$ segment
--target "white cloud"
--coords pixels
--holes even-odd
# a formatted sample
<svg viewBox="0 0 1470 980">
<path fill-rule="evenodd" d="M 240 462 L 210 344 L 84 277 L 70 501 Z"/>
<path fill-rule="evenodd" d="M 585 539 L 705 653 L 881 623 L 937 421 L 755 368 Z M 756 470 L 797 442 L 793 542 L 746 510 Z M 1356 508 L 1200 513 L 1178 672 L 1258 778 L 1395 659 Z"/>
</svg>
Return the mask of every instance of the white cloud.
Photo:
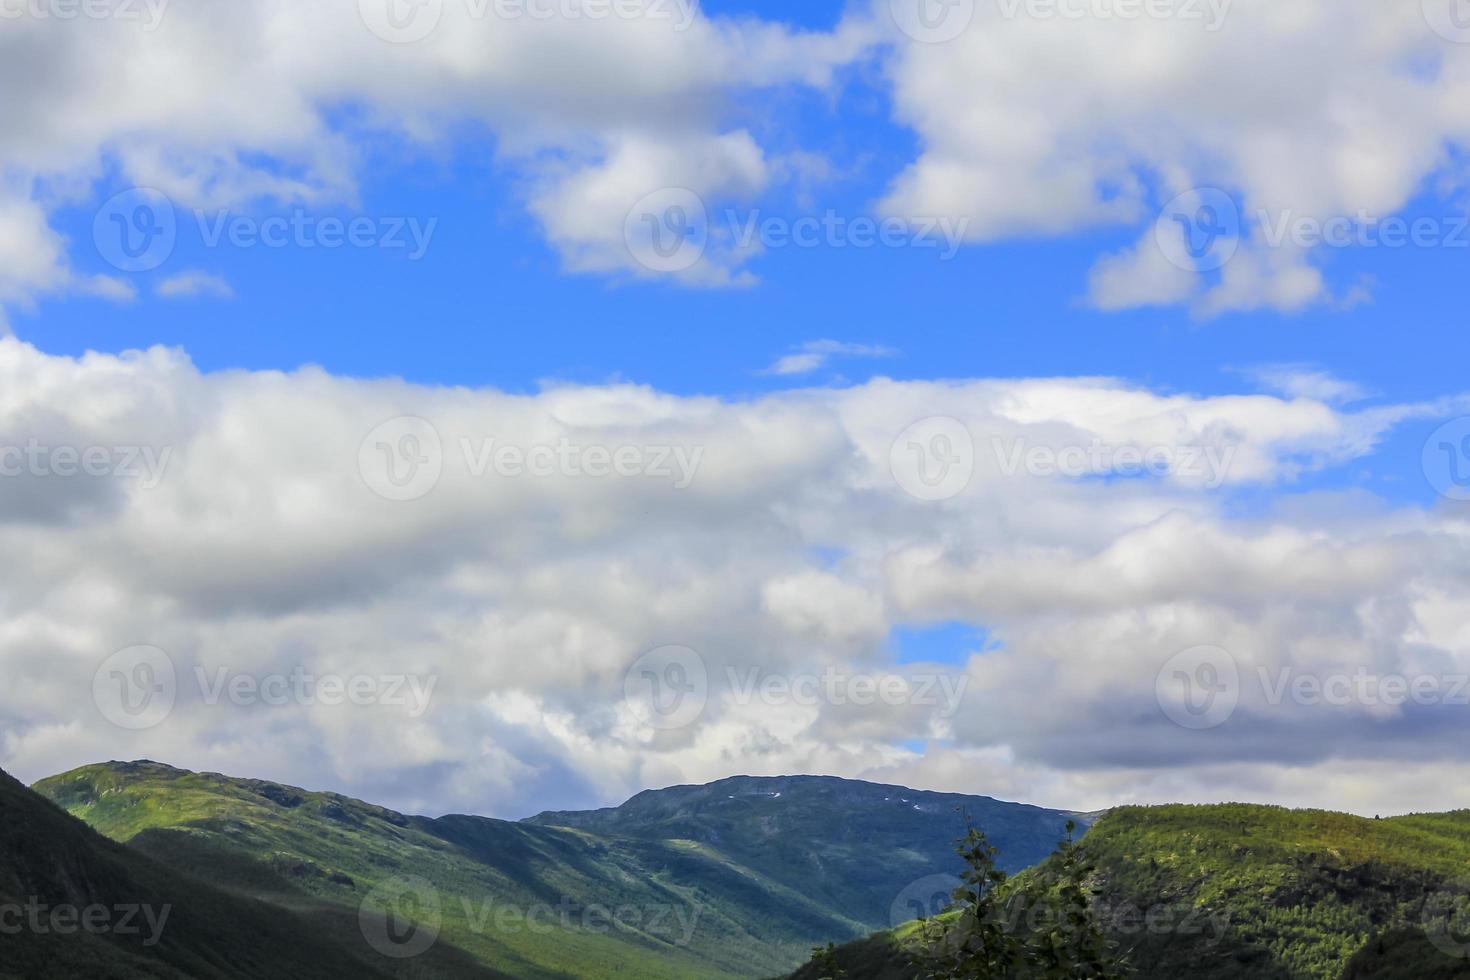
<svg viewBox="0 0 1470 980">
<path fill-rule="evenodd" d="M 1470 410 L 1466 399 L 1350 412 L 1310 397 L 1164 395 L 1108 379 L 986 380 L 792 391 L 744 401 L 672 396 L 638 386 L 555 388 L 533 395 L 339 378 L 321 371 L 200 373 L 177 351 L 58 358 L 0 339 L 1 500 L 0 643 L 0 764 L 30 779 L 100 758 L 144 757 L 346 791 L 413 810 L 506 813 L 608 802 L 644 787 L 749 772 L 816 771 L 918 782 L 1080 807 L 1141 798 L 1288 797 L 1391 812 L 1409 800 L 1358 776 L 1395 763 L 1454 771 L 1462 713 L 1428 707 L 1311 709 L 1243 694 L 1239 714 L 1216 734 L 1175 730 L 1155 703 L 1155 675 L 1172 652 L 1201 643 L 1222 645 L 1252 667 L 1445 673 L 1470 668 L 1463 583 L 1470 568 L 1470 528 L 1460 516 L 1323 493 L 1238 517 L 1227 488 L 1290 488 L 1294 475 L 1362 459 L 1396 422 Z M 208 705 L 193 673 L 285 674 L 298 667 L 315 675 L 408 674 L 438 679 L 426 712 L 390 705 Z M 138 733 L 114 728 L 90 703 L 94 673 L 110 653 L 141 642 L 169 651 L 183 679 L 177 707 L 163 723 Z M 693 482 L 681 491 L 667 475 L 579 476 L 556 462 L 544 476 L 475 469 L 487 438 L 497 447 L 590 447 L 700 450 Z M 643 725 L 624 697 L 625 673 L 643 652 L 673 643 L 698 650 L 710 678 L 709 705 L 690 727 L 662 732 Z M 932 414 L 962 420 L 973 441 L 974 478 L 959 496 L 936 503 L 907 495 L 892 472 L 897 435 Z M 1169 474 L 1105 480 L 1106 470 L 1060 476 L 1008 461 L 1031 450 L 1230 449 L 1216 492 L 1176 454 Z M 438 483 L 416 500 L 384 500 L 385 464 L 425 453 L 377 426 L 408 414 L 431 421 L 443 451 Z M 945 665 L 896 664 L 889 630 L 956 619 L 985 629 L 992 644 Z M 902 678 L 920 669 L 966 685 L 957 713 L 924 703 L 861 704 L 851 678 Z M 28 446 L 49 464 L 60 446 L 130 454 L 136 475 L 60 477 L 25 459 Z M 817 684 L 836 677 L 839 697 L 774 703 L 757 695 L 765 682 Z M 1340 801 L 1302 787 L 1348 787 Z"/>
<path fill-rule="evenodd" d="M 1431 30 L 1418 3 L 1381 3 L 1370 0 L 1234 0 L 1214 31 L 1207 19 L 1090 16 L 1109 5 L 1042 5 L 1021 3 L 977 4 L 974 22 L 955 40 L 938 44 L 900 39 L 889 65 L 899 119 L 914 129 L 923 145 L 919 157 L 894 180 L 883 206 L 896 215 L 967 215 L 971 240 L 993 241 L 1028 235 L 1068 235 L 1101 225 L 1148 229 L 1136 250 L 1102 259 L 1093 273 L 1091 300 L 1102 309 L 1187 302 L 1199 315 L 1266 308 L 1290 312 L 1333 298 L 1308 249 L 1267 246 L 1258 216 L 1321 219 L 1365 213 L 1381 218 L 1401 210 L 1449 161 L 1448 147 L 1466 144 L 1470 126 L 1470 47 L 1446 41 Z M 1160 262 L 1151 228 L 1165 201 L 1191 188 L 1224 188 L 1244 203 L 1240 221 L 1247 242 L 1219 273 L 1184 278 Z M 1163 4 L 1164 10 L 1205 12 L 1205 5 Z M 1058 14 L 1061 9 L 1084 11 L 1080 18 Z"/>
<path fill-rule="evenodd" d="M 1270 245 L 1266 231 L 1279 220 L 1392 215 L 1422 190 L 1463 191 L 1462 173 L 1446 165 L 1470 129 L 1470 48 L 1433 33 L 1417 5 L 1360 0 L 1235 0 L 1216 30 L 1209 19 L 1038 16 L 1041 4 L 980 4 L 970 28 L 948 43 L 919 43 L 894 28 L 886 0 L 856 7 L 830 31 L 804 31 L 750 17 L 509 18 L 474 15 L 479 6 L 447 2 L 435 30 L 414 44 L 387 43 L 367 29 L 355 0 L 316 3 L 208 1 L 168 6 L 154 28 L 122 18 L 85 23 L 31 17 L 8 22 L 0 41 L 0 162 L 8 181 L 0 203 L 0 249 L 29 243 L 0 276 L 0 299 L 12 302 L 90 282 L 72 269 L 78 243 L 58 242 L 45 217 L 60 204 L 86 203 L 92 182 L 115 168 L 129 182 L 158 189 L 183 207 L 235 206 L 262 197 L 307 204 L 355 203 L 365 157 L 390 133 L 431 154 L 470 122 L 494 133 L 500 173 L 516 187 L 569 270 L 619 276 L 670 276 L 692 285 L 748 286 L 753 250 L 716 229 L 694 262 L 653 270 L 629 250 L 624 234 L 628 213 L 651 193 L 682 188 L 715 214 L 788 182 L 808 200 L 807 179 L 831 173 L 826 145 L 768 147 L 765 132 L 731 107 L 783 87 L 806 86 L 834 94 L 871 53 L 882 50 L 897 122 L 918 134 L 919 154 L 892 179 L 878 208 L 910 219 L 945 218 L 978 243 L 1102 228 L 1139 229 L 1139 245 L 1098 260 L 1089 297 L 1101 309 L 1184 303 L 1198 315 L 1361 303 L 1365 285 L 1329 283 L 1312 248 Z M 1220 271 L 1199 275 L 1161 263 L 1151 231 L 1164 200 L 1202 186 L 1224 188 L 1243 205 L 1241 248 Z M 648 10 L 691 10 L 658 2 Z"/>
<path fill-rule="evenodd" d="M 1240 372 L 1262 385 L 1266 390 L 1297 398 L 1303 398 L 1331 404 L 1346 404 L 1366 399 L 1370 393 L 1360 385 L 1336 377 L 1310 364 L 1288 364 L 1261 365 Z"/>
<path fill-rule="evenodd" d="M 309 205 L 355 201 L 364 154 L 388 132 L 430 153 L 468 120 L 492 130 L 505 172 L 527 192 L 529 205 L 573 270 L 646 274 L 621 243 L 624 218 L 639 198 L 667 186 L 684 186 L 715 203 L 761 189 L 769 178 L 764 151 L 750 134 L 727 122 L 730 95 L 774 85 L 830 86 L 835 68 L 856 58 L 873 41 L 873 27 L 852 19 L 828 33 L 804 33 L 752 19 L 712 19 L 687 6 L 651 1 L 639 17 L 501 17 L 497 5 L 446 3 L 436 29 L 415 44 L 394 44 L 373 35 L 354 0 L 169 4 L 156 25 L 117 16 L 82 22 L 37 16 L 8 20 L 0 41 L 0 168 L 24 193 L 0 196 L 0 248 L 26 242 L 0 280 L 1 300 L 66 286 L 71 258 L 43 219 L 60 194 L 85 203 L 90 182 L 113 166 L 132 184 L 157 189 L 181 207 L 231 207 L 262 198 Z M 715 248 L 701 270 L 712 281 L 737 281 L 738 257 Z"/>
<path fill-rule="evenodd" d="M 156 295 L 166 298 L 180 298 L 206 296 L 225 299 L 233 298 L 235 294 L 228 281 L 219 276 L 199 270 L 191 270 L 163 279 L 155 288 Z"/>
<path fill-rule="evenodd" d="M 779 358 L 763 373 L 780 376 L 791 376 L 811 373 L 823 367 L 834 357 L 865 358 L 885 358 L 895 356 L 898 352 L 892 348 L 879 345 L 853 343 L 830 340 L 817 340 L 804 343 L 795 351 Z"/>
</svg>

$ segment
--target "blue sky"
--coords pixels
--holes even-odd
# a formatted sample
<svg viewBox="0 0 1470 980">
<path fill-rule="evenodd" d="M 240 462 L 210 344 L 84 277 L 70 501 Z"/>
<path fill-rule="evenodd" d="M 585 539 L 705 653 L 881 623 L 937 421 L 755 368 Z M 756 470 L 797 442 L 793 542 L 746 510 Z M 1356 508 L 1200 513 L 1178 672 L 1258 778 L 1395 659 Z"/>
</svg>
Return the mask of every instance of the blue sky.
<svg viewBox="0 0 1470 980">
<path fill-rule="evenodd" d="M 355 0 L 311 9 L 266 3 L 172 8 L 157 33 L 37 21 L 0 35 L 0 83 L 27 112 L 0 116 L 0 319 L 30 349 L 0 339 L 0 367 L 16 397 L 0 407 L 9 438 L 168 443 L 178 460 L 157 493 L 44 484 L 6 498 L 0 541 L 21 553 L 70 520 L 83 574 L 47 553 L 36 582 L 1 583 L 37 633 L 0 639 L 0 667 L 40 643 L 86 681 L 101 652 L 146 640 L 191 665 L 361 661 L 443 672 L 448 705 L 404 724 L 417 736 L 358 771 L 348 756 L 394 725 L 292 717 L 278 746 L 223 711 L 137 738 L 134 753 L 393 798 L 401 807 L 499 812 L 611 802 L 638 788 L 762 768 L 804 768 L 1083 807 L 1207 795 L 1381 807 L 1396 763 L 1421 751 L 1359 720 L 1248 704 L 1228 759 L 1162 725 L 1153 672 L 1181 647 L 1230 642 L 1243 662 L 1312 663 L 1338 655 L 1406 669 L 1465 660 L 1463 521 L 1424 477 L 1425 438 L 1467 407 L 1463 299 L 1470 245 L 1466 224 L 1470 46 L 1413 12 L 1366 0 L 1303 0 L 1286 24 L 1268 0 L 1237 0 L 1218 34 L 1189 23 L 1052 22 L 980 6 L 975 22 L 946 42 L 910 36 L 882 2 L 707 2 L 692 31 L 672 37 L 658 24 L 452 22 L 420 44 L 374 37 Z M 951 720 L 725 704 L 685 739 L 630 736 L 617 703 L 627 659 L 654 644 L 688 644 L 716 665 L 938 665 L 973 679 L 981 706 Z M 395 510 L 362 472 L 360 440 L 384 420 L 432 418 L 451 436 L 584 433 L 607 415 L 642 438 L 709 445 L 713 475 L 682 495 L 651 483 L 487 483 L 450 465 L 428 497 Z M 1235 446 L 1242 453 L 1223 487 L 1113 474 L 981 480 L 938 502 L 904 484 L 892 448 L 924 417 L 962 419 L 976 440 Z M 837 221 L 964 222 L 956 247 L 781 245 L 743 253 L 731 237 L 750 219 L 787 226 L 830 216 Z M 0 760 L 37 776 L 89 758 L 117 734 L 103 724 L 61 741 L 67 707 L 0 698 Z M 646 196 L 689 189 L 707 209 L 712 241 L 693 267 L 651 273 L 624 240 Z M 248 227 L 285 218 L 424 232 L 423 249 L 210 243 L 222 217 Z M 132 201 L 120 217 L 153 222 L 129 194 L 163 187 L 177 240 L 156 268 L 119 269 L 108 201 Z M 1430 224 L 1437 241 L 1400 247 L 1269 242 L 1271 216 L 1311 222 Z M 1245 217 L 1219 270 L 1180 267 L 1170 200 L 1198 224 L 1210 199 Z M 1289 746 L 1252 737 L 1291 729 Z"/>
<path fill-rule="evenodd" d="M 116 304 L 85 297 L 50 297 L 12 315 L 17 333 L 53 352 L 115 351 L 159 343 L 184 347 L 202 368 L 291 368 L 310 363 L 355 376 L 397 374 L 415 381 L 531 389 L 544 380 L 592 382 L 623 378 L 679 393 L 748 394 L 790 383 L 759 374 L 774 358 L 806 341 L 823 338 L 894 348 L 891 359 L 841 359 L 806 381 L 860 381 L 876 373 L 905 378 L 1106 374 L 1165 389 L 1211 393 L 1241 390 L 1233 369 L 1264 363 L 1313 364 L 1393 401 L 1455 390 L 1462 378 L 1463 329 L 1457 296 L 1470 258 L 1470 248 L 1344 249 L 1316 258 L 1339 284 L 1372 281 L 1373 300 L 1353 308 L 1225 314 L 1202 322 L 1178 307 L 1102 313 L 1085 302 L 1088 271 L 1098 254 L 1124 248 L 1137 235 L 1134 227 L 1066 235 L 1024 235 L 965 247 L 949 262 L 926 250 L 793 248 L 771 251 L 750 263 L 760 282 L 751 288 L 705 290 L 623 276 L 569 273 L 524 206 L 516 172 L 495 163 L 495 137 L 472 133 L 430 153 L 384 136 L 363 147 L 358 206 L 307 208 L 313 214 L 412 216 L 437 222 L 429 250 L 420 261 L 377 249 L 205 248 L 185 211 L 177 250 L 155 276 L 198 268 L 226 278 L 237 297 L 163 301 L 144 292 L 135 303 Z M 824 154 L 838 173 L 826 185 L 798 195 L 786 189 L 739 204 L 740 210 L 791 219 L 830 208 L 845 216 L 876 215 L 879 198 L 920 146 L 918 135 L 893 120 L 891 94 L 873 65 L 860 65 L 837 94 L 788 90 L 724 111 L 726 123 L 752 127 L 772 145 Z M 88 245 L 95 206 L 132 182 L 114 170 L 88 197 L 54 214 L 53 226 L 71 241 L 80 270 L 113 272 Z M 1463 199 L 1437 194 L 1427 180 L 1402 215 L 1441 217 L 1463 213 Z M 710 2 L 705 11 L 793 23 L 789 4 Z M 827 0 L 803 6 L 796 27 L 830 29 L 845 5 Z"/>
<path fill-rule="evenodd" d="M 523 205 L 514 176 L 493 162 L 494 142 L 484 137 L 456 143 L 446 158 L 385 142 L 376 149 L 361 186 L 361 207 L 305 208 L 310 217 L 393 216 L 434 223 L 427 249 L 416 261 L 403 249 L 206 246 L 195 216 L 178 209 L 179 244 L 162 268 L 132 277 L 141 287 L 135 302 L 116 303 L 85 296 L 49 296 L 12 316 L 16 334 L 53 353 L 113 352 L 159 344 L 182 347 L 202 369 L 291 369 L 314 363 L 336 374 L 533 391 L 544 383 L 629 381 L 676 393 L 746 397 L 795 384 L 850 384 L 880 375 L 903 379 L 1112 375 L 1165 392 L 1217 394 L 1257 390 L 1243 372 L 1258 365 L 1303 364 L 1355 383 L 1374 401 L 1413 401 L 1456 392 L 1463 384 L 1464 329 L 1458 296 L 1470 259 L 1470 247 L 1338 248 L 1318 259 L 1337 283 L 1373 282 L 1373 300 L 1346 310 L 1327 306 L 1290 313 L 1267 310 L 1198 318 L 1178 306 L 1102 312 L 1085 301 L 1088 271 L 1098 255 L 1128 246 L 1135 230 L 967 244 L 947 261 L 933 248 L 775 248 L 750 263 L 755 285 L 714 290 L 628 276 L 569 272 Z M 781 135 L 795 146 L 839 147 L 852 171 L 810 195 L 774 194 L 740 206 L 740 212 L 791 220 L 830 209 L 847 217 L 867 216 L 914 146 L 914 135 L 888 121 L 882 88 L 864 85 L 833 101 L 794 95 L 783 114 L 795 127 Z M 1363 479 L 1393 499 L 1432 500 L 1416 470 L 1427 423 L 1401 431 L 1354 474 L 1326 476 L 1330 484 Z M 81 205 L 58 211 L 53 225 L 75 244 L 80 269 L 113 272 L 91 245 L 95 203 L 132 186 L 116 174 Z M 774 360 L 818 338 L 888 348 L 885 357 L 834 357 L 814 373 L 793 379 L 764 373 Z M 202 270 L 228 281 L 233 297 L 157 298 L 147 285 L 182 270 Z M 1455 214 L 1444 198 L 1425 192 L 1402 212 L 1406 220 Z M 245 216 L 277 213 L 266 206 L 232 210 Z"/>
<path fill-rule="evenodd" d="M 376 155 L 361 189 L 361 208 L 324 207 L 307 214 L 400 216 L 435 222 L 426 254 L 412 261 L 404 250 L 206 247 L 194 217 L 180 208 L 178 246 L 160 270 L 135 276 L 139 284 L 190 268 L 227 279 L 235 296 L 162 299 L 141 288 L 137 301 L 121 304 L 84 296 L 47 297 L 12 316 L 17 334 L 56 354 L 122 350 L 158 344 L 183 347 L 202 369 L 290 369 L 313 363 L 336 373 L 368 377 L 394 375 L 419 382 L 534 390 L 543 382 L 633 381 L 677 393 L 742 397 L 797 383 L 844 384 L 882 375 L 905 379 L 1109 374 L 1165 391 L 1219 394 L 1253 390 L 1240 371 L 1262 364 L 1307 364 L 1359 385 L 1375 399 L 1407 401 L 1455 392 L 1463 382 L 1464 329 L 1458 299 L 1470 248 L 1336 249 L 1322 261 L 1333 280 L 1374 282 L 1373 301 L 1347 309 L 1229 313 L 1202 321 L 1179 307 L 1103 312 L 1086 303 L 1087 272 L 1098 254 L 1127 246 L 1133 230 L 966 245 L 949 261 L 932 249 L 774 248 L 750 263 L 759 281 L 748 288 L 708 289 L 628 277 L 568 272 L 520 202 L 513 177 L 489 162 L 494 144 L 482 138 L 458 144 L 447 161 L 389 145 Z M 869 215 L 914 137 L 888 121 L 880 90 L 864 88 L 859 96 L 793 107 L 797 145 L 851 144 L 853 173 L 801 203 L 781 194 L 741 210 L 790 220 L 830 208 L 847 217 Z M 835 357 L 819 371 L 795 380 L 762 373 L 776 358 L 818 338 L 890 348 L 890 357 Z M 100 274 L 111 271 L 90 246 L 95 203 L 131 185 L 116 176 L 83 205 L 59 212 L 55 227 L 80 247 L 77 265 Z M 1389 472 L 1418 466 L 1413 433 L 1381 454 Z M 1449 215 L 1444 200 L 1425 192 L 1404 212 L 1405 218 Z M 1421 495 L 1420 481 L 1408 479 L 1390 494 Z"/>
</svg>

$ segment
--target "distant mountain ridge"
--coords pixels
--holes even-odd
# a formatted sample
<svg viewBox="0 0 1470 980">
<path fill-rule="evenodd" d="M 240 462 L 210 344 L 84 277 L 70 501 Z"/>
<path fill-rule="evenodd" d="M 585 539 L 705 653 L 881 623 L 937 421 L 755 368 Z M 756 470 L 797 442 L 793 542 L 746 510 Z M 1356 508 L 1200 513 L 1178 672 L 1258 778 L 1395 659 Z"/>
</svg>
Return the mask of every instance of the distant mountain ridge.
<svg viewBox="0 0 1470 980">
<path fill-rule="evenodd" d="M 1010 860 L 1017 865 L 1051 850 L 1070 814 L 977 797 L 924 792 L 826 777 L 747 777 L 642 793 L 620 807 L 600 811 L 543 814 L 519 823 L 474 816 L 416 817 L 345 797 L 263 781 L 189 772 L 147 761 L 90 766 L 40 781 L 34 789 L 105 834 L 175 869 L 274 904 L 326 916 L 373 908 L 384 882 L 422 881 L 439 937 L 434 948 L 472 957 L 485 969 L 517 977 L 548 978 L 624 975 L 642 980 L 771 976 L 795 968 L 816 944 L 856 937 L 890 924 L 898 900 L 914 881 L 958 871 L 952 843 L 964 830 L 965 812 L 1011 846 Z M 598 907 L 626 910 L 633 922 L 613 928 L 589 928 L 585 916 Z M 559 922 L 550 932 L 528 928 L 530 912 Z"/>
<path fill-rule="evenodd" d="M 1084 830 L 1097 815 L 1054 810 L 971 795 L 936 792 L 827 776 L 736 776 L 701 785 L 686 785 L 642 792 L 620 806 L 590 811 L 547 812 L 528 819 L 531 824 L 577 828 L 606 836 L 650 840 L 686 840 L 714 848 L 745 865 L 816 898 L 845 917 L 880 928 L 893 924 L 894 904 L 904 887 L 918 880 L 957 872 L 954 844 L 971 820 L 983 828 L 1001 852 L 1001 865 L 1016 872 L 1049 856 L 1071 820 Z"/>
</svg>

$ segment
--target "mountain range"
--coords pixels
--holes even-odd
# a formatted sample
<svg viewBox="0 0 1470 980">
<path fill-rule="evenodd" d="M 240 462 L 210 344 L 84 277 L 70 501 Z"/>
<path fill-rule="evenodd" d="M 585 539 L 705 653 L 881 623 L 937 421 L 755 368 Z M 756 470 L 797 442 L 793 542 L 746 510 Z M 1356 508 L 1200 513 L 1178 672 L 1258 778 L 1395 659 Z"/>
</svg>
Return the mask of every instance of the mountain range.
<svg viewBox="0 0 1470 980">
<path fill-rule="evenodd" d="M 415 817 L 347 797 L 141 761 L 88 766 L 26 786 L 0 777 L 0 978 L 91 977 L 711 978 L 822 977 L 826 972 L 804 964 L 814 946 L 837 942 L 836 959 L 850 980 L 913 980 L 919 929 L 907 919 L 940 913 L 961 869 L 953 844 L 971 822 L 985 831 L 1009 873 L 1042 864 L 1073 821 L 1096 873 L 1097 913 L 1134 975 L 1146 980 L 1449 978 L 1470 978 L 1470 936 L 1434 924 L 1468 907 L 1459 877 L 1470 867 L 1470 812 L 1367 820 L 1342 814 L 1241 805 L 1133 807 L 1091 815 L 828 777 L 741 777 L 645 792 L 606 810 L 543 813 L 520 822 L 473 816 Z M 97 917 L 86 929 L 56 913 Z"/>
<path fill-rule="evenodd" d="M 986 823 L 1018 869 L 1045 857 L 1076 815 L 989 799 L 821 777 L 739 778 L 645 793 L 613 810 L 543 814 L 521 823 L 473 816 L 417 817 L 337 795 L 141 762 L 89 766 L 36 783 L 35 791 L 103 835 L 176 874 L 310 918 L 378 917 L 360 930 L 389 952 L 379 970 L 409 959 L 423 976 L 425 965 L 406 955 L 432 930 L 431 950 L 451 949 L 504 974 L 522 977 L 630 976 L 653 978 L 772 976 L 796 967 L 817 943 L 858 937 L 914 914 L 905 891 L 918 882 L 926 906 L 944 895 L 930 883 L 956 870 L 952 844 L 970 818 Z"/>
</svg>

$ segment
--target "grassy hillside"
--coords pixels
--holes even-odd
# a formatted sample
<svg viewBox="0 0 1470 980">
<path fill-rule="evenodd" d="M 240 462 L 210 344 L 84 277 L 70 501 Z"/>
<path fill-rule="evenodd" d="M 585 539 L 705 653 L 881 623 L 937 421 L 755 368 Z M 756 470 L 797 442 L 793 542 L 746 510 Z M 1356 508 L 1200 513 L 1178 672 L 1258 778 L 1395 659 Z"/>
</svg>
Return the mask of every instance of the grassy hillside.
<svg viewBox="0 0 1470 980">
<path fill-rule="evenodd" d="M 767 855 L 746 863 L 749 847 L 723 848 L 717 834 L 599 836 L 583 829 L 458 816 L 433 819 L 407 816 L 355 800 L 263 782 L 192 773 L 148 762 L 92 766 L 39 782 L 35 788 L 103 833 L 171 865 L 292 909 L 345 910 L 386 905 L 370 895 L 385 882 L 408 876 L 427 882 L 438 909 L 442 941 L 462 948 L 490 966 L 519 977 L 617 976 L 659 978 L 770 976 L 793 968 L 815 943 L 863 935 L 875 924 L 835 908 L 786 869 L 774 874 Z M 870 849 L 869 859 L 887 865 L 899 878 L 875 888 L 891 898 L 907 881 L 910 866 L 928 869 L 927 854 L 880 855 Z M 801 853 L 814 843 L 784 836 L 794 826 L 781 825 L 780 853 Z M 855 843 L 843 843 L 852 852 L 833 868 L 837 875 L 865 859 Z M 812 833 L 836 831 L 829 811 L 823 828 L 809 816 L 800 823 Z M 621 912 L 615 925 L 601 909 Z M 949 837 L 948 821 L 935 842 Z"/>
<path fill-rule="evenodd" d="M 1139 977 L 1146 980 L 1264 978 L 1280 980 L 1337 980 L 1341 977 L 1470 977 L 1470 961 L 1450 957 L 1430 944 L 1419 927 L 1427 899 L 1459 890 L 1452 884 L 1470 869 L 1470 812 L 1370 820 L 1342 814 L 1242 805 L 1119 808 L 1100 820 L 1088 834 L 1084 847 L 1098 868 L 1099 911 Z M 920 975 L 907 965 L 906 932 L 876 936 L 841 951 L 850 980 L 896 980 Z"/>
<path fill-rule="evenodd" d="M 81 977 L 120 980 L 167 980 L 284 977 L 323 980 L 346 977 L 362 980 L 410 975 L 400 971 L 402 964 L 337 941 L 356 921 L 302 917 L 280 908 L 226 893 L 101 836 L 0 771 L 0 978 Z M 494 977 L 494 973 L 474 966 L 446 946 L 419 964 L 421 978 Z"/>
<path fill-rule="evenodd" d="M 966 830 L 966 812 L 1001 850 L 1001 867 L 1014 872 L 1044 859 L 1064 836 L 1069 818 L 1087 825 L 1090 817 L 974 796 L 920 791 L 900 787 L 827 777 L 793 776 L 789 777 L 734 777 L 705 785 L 676 787 L 643 792 L 619 807 L 595 811 L 543 813 L 527 822 L 583 829 L 603 835 L 646 840 L 685 840 L 720 852 L 736 862 L 809 897 L 870 930 L 889 926 L 893 903 L 905 886 L 926 876 L 958 872 L 953 842 Z"/>
</svg>

